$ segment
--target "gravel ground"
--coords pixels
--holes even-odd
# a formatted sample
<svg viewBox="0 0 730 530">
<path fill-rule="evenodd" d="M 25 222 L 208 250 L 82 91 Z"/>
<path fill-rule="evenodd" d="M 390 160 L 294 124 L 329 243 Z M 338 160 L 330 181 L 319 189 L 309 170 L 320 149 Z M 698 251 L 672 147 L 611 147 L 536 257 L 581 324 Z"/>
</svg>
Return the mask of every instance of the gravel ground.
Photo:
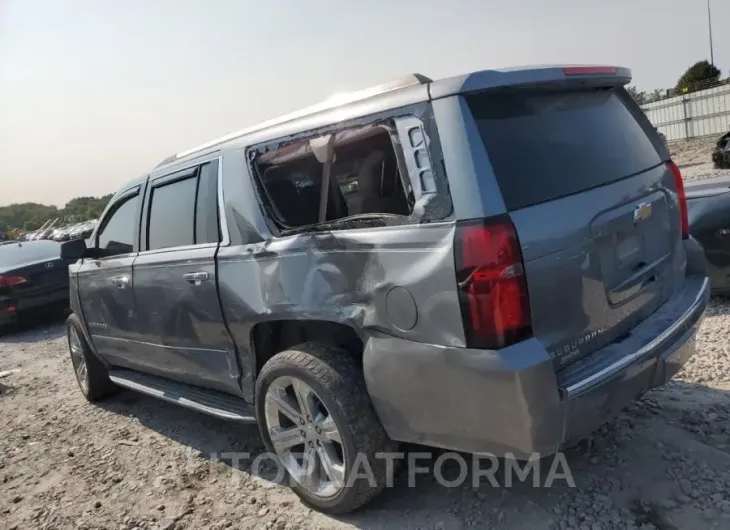
<svg viewBox="0 0 730 530">
<path fill-rule="evenodd" d="M 246 463 L 235 465 L 225 452 L 260 454 L 263 450 L 256 428 L 230 424 L 126 391 L 99 405 L 88 404 L 78 391 L 69 361 L 63 322 L 52 322 L 0 336 L 0 529 L 204 529 L 243 528 L 302 529 L 306 528 L 435 529 L 485 528 L 554 530 L 675 529 L 730 528 L 730 299 L 713 299 L 698 337 L 698 352 L 673 382 L 650 393 L 578 447 L 564 454 L 575 485 L 557 479 L 551 488 L 537 487 L 531 482 L 493 487 L 485 480 L 476 489 L 470 480 L 456 489 L 439 486 L 431 476 L 422 477 L 412 489 L 404 475 L 362 512 L 334 519 L 308 510 L 288 489 L 252 475 Z M 672 147 L 674 160 L 682 167 L 686 181 L 730 173 L 714 170 L 709 163 L 708 141 Z M 549 461 L 545 461 L 538 483 L 544 485 Z"/>
<path fill-rule="evenodd" d="M 711 159 L 711 154 L 718 137 L 712 137 L 699 140 L 670 144 L 670 149 L 673 159 L 681 169 L 685 181 L 691 181 L 723 176 L 730 176 L 730 169 L 719 170 L 714 168 Z"/>
<path fill-rule="evenodd" d="M 264 451 L 254 426 L 236 426 L 126 391 L 96 406 L 85 402 L 76 386 L 67 351 L 62 321 L 12 333 L 0 338 L 0 372 L 12 371 L 0 379 L 0 528 L 172 529 L 255 528 L 293 529 L 306 528 L 469 528 L 602 530 L 640 528 L 675 529 L 730 528 L 730 315 L 730 300 L 713 299 L 698 337 L 698 352 L 672 384 L 650 393 L 580 446 L 564 455 L 576 487 L 558 478 L 551 488 L 535 487 L 532 482 L 492 487 L 488 481 L 473 489 L 471 479 L 458 488 L 444 488 L 426 475 L 410 489 L 405 475 L 363 512 L 336 519 L 310 511 L 287 489 L 251 475 L 247 464 L 233 466 L 230 458 L 216 457 L 225 452 L 260 453 Z M 543 466 L 538 485 L 544 485 L 550 460 Z"/>
</svg>

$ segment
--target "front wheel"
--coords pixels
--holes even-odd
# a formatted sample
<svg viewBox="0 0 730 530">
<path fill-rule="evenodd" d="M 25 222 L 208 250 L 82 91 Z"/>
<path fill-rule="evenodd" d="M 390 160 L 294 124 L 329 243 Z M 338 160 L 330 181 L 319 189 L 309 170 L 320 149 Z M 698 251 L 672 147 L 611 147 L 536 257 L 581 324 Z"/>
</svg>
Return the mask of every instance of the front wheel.
<svg viewBox="0 0 730 530">
<path fill-rule="evenodd" d="M 74 313 L 67 318 L 67 336 L 72 364 L 78 385 L 85 398 L 90 401 L 98 401 L 117 392 L 118 388 L 109 378 L 107 369 L 91 350 L 85 338 L 79 319 Z"/>
<path fill-rule="evenodd" d="M 323 512 L 337 514 L 351 512 L 368 502 L 386 486 L 386 460 L 376 454 L 397 451 L 397 445 L 390 441 L 378 419 L 366 390 L 361 368 L 347 351 L 331 345 L 319 343 L 305 343 L 275 355 L 263 367 L 256 383 L 256 410 L 260 431 L 268 451 L 275 453 L 286 471 L 293 491 L 308 505 Z"/>
</svg>

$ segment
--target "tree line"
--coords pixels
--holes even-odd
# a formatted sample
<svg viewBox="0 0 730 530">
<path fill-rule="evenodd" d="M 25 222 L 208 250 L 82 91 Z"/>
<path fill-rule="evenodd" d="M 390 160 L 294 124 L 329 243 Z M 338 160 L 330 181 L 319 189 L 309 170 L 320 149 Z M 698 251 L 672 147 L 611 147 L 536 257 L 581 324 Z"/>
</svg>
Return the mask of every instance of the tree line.
<svg viewBox="0 0 730 530">
<path fill-rule="evenodd" d="M 72 199 L 61 208 L 32 202 L 22 203 L 16 203 L 0 207 L 0 233 L 8 233 L 12 231 L 19 231 L 24 232 L 36 230 L 49 220 L 59 218 L 58 224 L 70 224 L 98 218 L 113 195 L 109 194 L 101 197 L 79 197 Z"/>
<path fill-rule="evenodd" d="M 652 91 L 640 91 L 633 85 L 627 87 L 627 90 L 634 100 L 641 105 L 663 99 L 672 95 L 681 95 L 717 86 L 724 82 L 720 79 L 722 71 L 705 60 L 696 63 L 686 70 L 673 88 L 668 90 L 662 89 L 656 89 Z"/>
</svg>

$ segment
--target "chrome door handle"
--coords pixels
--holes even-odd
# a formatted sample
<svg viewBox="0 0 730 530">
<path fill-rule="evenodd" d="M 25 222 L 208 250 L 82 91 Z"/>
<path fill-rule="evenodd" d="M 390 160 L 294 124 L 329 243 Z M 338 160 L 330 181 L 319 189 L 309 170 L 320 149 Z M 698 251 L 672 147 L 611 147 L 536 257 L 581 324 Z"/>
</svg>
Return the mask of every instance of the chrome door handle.
<svg viewBox="0 0 730 530">
<path fill-rule="evenodd" d="M 197 285 L 201 282 L 209 279 L 209 274 L 203 271 L 201 272 L 197 272 L 187 273 L 182 276 L 187 282 L 192 283 Z"/>
<path fill-rule="evenodd" d="M 129 285 L 130 281 L 130 277 L 126 275 L 121 275 L 123 276 L 112 277 L 111 281 L 115 286 L 121 289 L 125 288 Z"/>
</svg>

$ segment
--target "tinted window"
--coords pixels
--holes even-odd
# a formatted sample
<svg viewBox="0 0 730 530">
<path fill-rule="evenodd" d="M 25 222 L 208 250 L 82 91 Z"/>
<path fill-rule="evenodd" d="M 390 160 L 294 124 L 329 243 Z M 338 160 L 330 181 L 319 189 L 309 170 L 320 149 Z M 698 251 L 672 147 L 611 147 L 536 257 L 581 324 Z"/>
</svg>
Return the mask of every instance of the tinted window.
<svg viewBox="0 0 730 530">
<path fill-rule="evenodd" d="M 524 90 L 496 93 L 484 93 L 467 98 L 475 118 L 507 207 L 512 210 L 554 199 L 606 184 L 646 170 L 661 163 L 659 155 L 644 131 L 625 105 L 619 92 L 614 89 L 588 89 L 573 91 L 552 91 Z"/>
<path fill-rule="evenodd" d="M 114 209 L 111 217 L 107 217 L 107 220 L 98 235 L 98 246 L 101 251 L 101 256 L 110 256 L 124 254 L 133 252 L 134 246 L 134 233 L 136 226 L 138 211 L 138 204 L 139 198 L 137 194 L 128 198 L 123 199 L 121 204 Z"/>
<path fill-rule="evenodd" d="M 189 178 L 153 188 L 151 198 L 148 229 L 148 250 L 190 245 L 194 244 L 194 221 L 197 178 Z"/>
<path fill-rule="evenodd" d="M 197 202 L 195 218 L 195 243 L 215 243 L 220 241 L 219 232 L 217 202 L 217 192 L 218 162 L 216 161 L 203 165 L 200 170 L 200 178 L 198 186 Z"/>
<path fill-rule="evenodd" d="M 26 264 L 60 258 L 60 244 L 53 241 L 45 241 L 40 241 L 17 243 L 12 243 L 4 245 L 0 245 L 0 270 L 11 268 Z"/>
</svg>

